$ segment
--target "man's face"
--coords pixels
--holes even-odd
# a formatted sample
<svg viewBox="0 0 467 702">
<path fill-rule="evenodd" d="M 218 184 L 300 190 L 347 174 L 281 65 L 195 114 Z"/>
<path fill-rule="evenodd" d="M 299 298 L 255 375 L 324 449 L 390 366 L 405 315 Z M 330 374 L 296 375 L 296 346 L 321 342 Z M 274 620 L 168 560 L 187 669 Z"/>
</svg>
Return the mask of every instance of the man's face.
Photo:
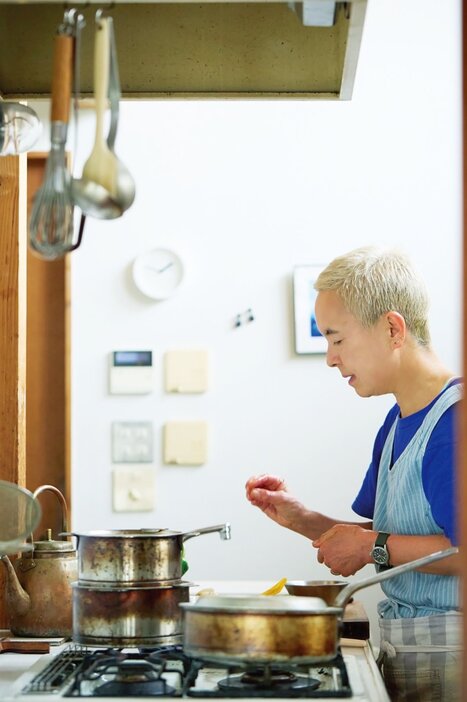
<svg viewBox="0 0 467 702">
<path fill-rule="evenodd" d="M 354 388 L 358 395 L 365 397 L 384 394 L 391 392 L 390 381 L 391 370 L 394 359 L 391 349 L 391 329 L 388 321 L 384 315 L 372 328 L 365 328 L 344 306 L 338 293 L 331 291 L 325 291 L 318 294 L 315 307 L 316 320 L 320 330 L 327 340 L 328 344 L 326 359 L 328 366 L 337 368 L 343 377 L 348 379 L 349 385 Z"/>
</svg>

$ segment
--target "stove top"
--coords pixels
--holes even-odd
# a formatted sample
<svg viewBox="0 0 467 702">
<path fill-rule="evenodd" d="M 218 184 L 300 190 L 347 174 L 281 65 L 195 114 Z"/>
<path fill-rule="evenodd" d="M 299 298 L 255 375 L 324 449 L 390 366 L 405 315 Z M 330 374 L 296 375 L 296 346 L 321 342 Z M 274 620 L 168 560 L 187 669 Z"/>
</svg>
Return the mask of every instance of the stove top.
<svg viewBox="0 0 467 702">
<path fill-rule="evenodd" d="M 45 666 L 20 687 L 12 699 L 43 702 L 49 699 L 97 698 L 129 698 L 133 699 L 161 697 L 228 698 L 340 698 L 353 697 L 345 662 L 341 655 L 323 665 L 242 665 L 216 664 L 187 656 L 181 646 L 163 646 L 152 649 L 100 649 L 70 645 L 65 650 L 49 659 Z"/>
</svg>

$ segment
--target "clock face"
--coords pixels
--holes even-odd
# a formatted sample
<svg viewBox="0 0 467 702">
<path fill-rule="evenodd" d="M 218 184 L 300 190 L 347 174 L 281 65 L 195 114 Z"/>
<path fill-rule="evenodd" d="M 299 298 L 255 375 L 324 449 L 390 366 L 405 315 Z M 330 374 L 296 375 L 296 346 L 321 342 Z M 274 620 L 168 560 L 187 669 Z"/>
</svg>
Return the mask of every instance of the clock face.
<svg viewBox="0 0 467 702">
<path fill-rule="evenodd" d="M 171 296 L 178 288 L 183 278 L 183 265 L 179 257 L 172 251 L 168 249 L 158 248 L 143 253 L 138 256 L 133 263 L 133 279 L 138 289 L 146 296 L 155 300 L 162 300 Z"/>
</svg>

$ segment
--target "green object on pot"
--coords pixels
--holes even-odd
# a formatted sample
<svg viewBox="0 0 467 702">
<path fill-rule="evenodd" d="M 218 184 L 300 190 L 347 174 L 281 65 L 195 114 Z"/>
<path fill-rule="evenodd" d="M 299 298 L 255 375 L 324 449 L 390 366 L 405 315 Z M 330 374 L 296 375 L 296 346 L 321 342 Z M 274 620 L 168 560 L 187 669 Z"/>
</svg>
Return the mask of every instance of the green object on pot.
<svg viewBox="0 0 467 702">
<path fill-rule="evenodd" d="M 184 548 L 182 548 L 181 557 L 181 572 L 182 576 L 186 573 L 189 567 L 187 562 L 184 557 L 185 553 Z"/>
</svg>

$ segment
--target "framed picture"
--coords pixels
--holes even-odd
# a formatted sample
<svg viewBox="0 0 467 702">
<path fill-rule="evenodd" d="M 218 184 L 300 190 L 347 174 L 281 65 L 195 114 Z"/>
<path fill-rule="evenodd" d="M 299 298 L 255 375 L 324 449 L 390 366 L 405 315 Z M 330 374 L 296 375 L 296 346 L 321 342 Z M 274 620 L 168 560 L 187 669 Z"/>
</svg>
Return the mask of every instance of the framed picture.
<svg viewBox="0 0 467 702">
<path fill-rule="evenodd" d="M 314 288 L 314 284 L 324 265 L 319 265 L 302 265 L 294 267 L 293 280 L 294 306 L 295 330 L 295 349 L 297 354 L 326 353 L 327 345 L 327 341 L 320 333 L 316 323 L 315 312 L 315 302 L 317 294 Z"/>
</svg>

